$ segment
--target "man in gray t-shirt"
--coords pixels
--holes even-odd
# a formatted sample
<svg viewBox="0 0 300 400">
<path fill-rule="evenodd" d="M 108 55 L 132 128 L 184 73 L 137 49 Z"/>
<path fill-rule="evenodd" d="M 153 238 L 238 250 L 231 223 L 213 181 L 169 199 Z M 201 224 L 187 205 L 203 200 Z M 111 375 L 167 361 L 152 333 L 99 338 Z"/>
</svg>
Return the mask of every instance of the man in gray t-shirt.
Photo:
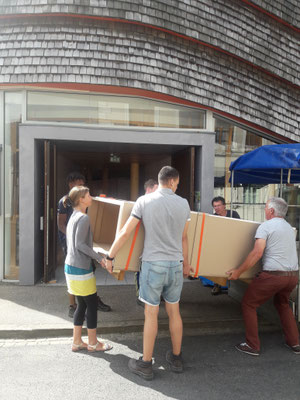
<svg viewBox="0 0 300 400">
<path fill-rule="evenodd" d="M 145 229 L 145 236 L 140 283 L 139 299 L 145 303 L 145 314 L 143 356 L 138 360 L 131 359 L 128 366 L 132 372 L 148 380 L 153 379 L 152 358 L 157 331 L 160 296 L 164 298 L 167 313 L 169 317 L 172 348 L 167 354 L 166 358 L 173 372 L 183 372 L 183 366 L 181 356 L 182 328 L 182 322 L 179 309 L 179 302 L 184 278 L 190 274 L 191 268 L 188 262 L 188 248 L 187 233 L 190 216 L 188 201 L 175 194 L 179 181 L 178 171 L 171 167 L 167 166 L 162 168 L 158 175 L 159 187 L 155 192 L 141 197 L 136 201 L 130 217 L 116 238 L 107 256 L 107 269 L 112 273 L 112 260 L 141 219 Z"/>
<path fill-rule="evenodd" d="M 151 194 L 151 193 L 155 192 L 158 188 L 158 183 L 157 181 L 153 179 L 148 179 L 144 184 L 145 195 Z M 138 272 L 135 272 L 135 281 L 136 287 L 137 303 L 138 305 L 144 307 L 144 303 L 143 302 L 139 300 L 139 295 L 140 279 L 139 281 L 140 275 L 140 271 L 136 271 Z"/>
<path fill-rule="evenodd" d="M 245 271 L 255 265 L 258 260 L 262 258 L 263 271 L 256 276 L 249 286 L 242 300 L 242 308 L 246 331 L 246 341 L 236 346 L 236 349 L 250 355 L 259 355 L 260 347 L 260 343 L 258 335 L 258 330 L 256 309 L 270 298 L 274 296 L 273 301 L 281 320 L 285 338 L 286 345 L 296 354 L 300 354 L 299 337 L 299 332 L 291 309 L 289 305 L 290 294 L 297 285 L 299 276 L 297 255 L 294 230 L 284 219 L 288 208 L 287 204 L 283 199 L 274 197 L 268 200 L 265 209 L 265 214 L 267 221 L 261 224 L 258 228 L 255 235 L 255 244 L 253 249 L 239 268 L 228 271 L 229 276 L 228 280 L 236 280 Z"/>
<path fill-rule="evenodd" d="M 132 211 L 131 215 L 139 220 L 142 220 L 145 228 L 145 236 L 144 247 L 142 257 L 142 261 L 176 260 L 182 260 L 182 233 L 186 222 L 190 220 L 190 209 L 187 200 L 178 196 L 169 188 L 160 187 L 156 192 L 140 197 L 136 202 Z"/>
</svg>

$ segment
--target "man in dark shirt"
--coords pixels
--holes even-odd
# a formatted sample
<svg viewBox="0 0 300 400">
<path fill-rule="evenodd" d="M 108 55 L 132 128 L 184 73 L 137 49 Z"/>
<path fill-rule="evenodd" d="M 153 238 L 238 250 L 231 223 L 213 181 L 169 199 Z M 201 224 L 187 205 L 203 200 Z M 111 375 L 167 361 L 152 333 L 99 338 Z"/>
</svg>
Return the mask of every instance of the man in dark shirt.
<svg viewBox="0 0 300 400">
<path fill-rule="evenodd" d="M 214 211 L 214 215 L 232 218 L 240 219 L 240 218 L 239 214 L 235 211 L 233 209 L 232 213 L 232 217 L 231 215 L 231 211 L 230 210 L 226 210 L 226 205 L 225 200 L 223 197 L 219 196 L 214 198 L 213 197 L 212 204 Z"/>
<path fill-rule="evenodd" d="M 66 232 L 66 228 L 69 220 L 73 212 L 72 205 L 68 202 L 66 208 L 63 203 L 65 195 L 58 202 L 57 214 L 58 236 L 59 242 L 61 246 L 65 256 L 67 255 Z M 77 172 L 73 172 L 68 175 L 67 179 L 67 183 L 69 190 L 76 186 L 83 186 L 85 183 L 85 179 L 83 175 Z M 69 317 L 72 319 L 76 308 L 76 303 L 74 295 L 69 294 Z M 111 306 L 107 305 L 102 302 L 98 295 L 98 311 L 111 311 Z"/>
<path fill-rule="evenodd" d="M 235 211 L 233 210 L 231 216 L 231 212 L 230 210 L 226 210 L 226 206 L 225 199 L 220 196 L 216 196 L 218 197 L 214 197 L 212 201 L 212 205 L 214 210 L 214 215 L 219 216 L 221 216 L 231 218 L 240 219 L 240 218 L 239 214 Z M 212 295 L 217 295 L 222 293 L 222 288 L 220 284 L 214 283 L 214 285 L 211 292 Z"/>
</svg>

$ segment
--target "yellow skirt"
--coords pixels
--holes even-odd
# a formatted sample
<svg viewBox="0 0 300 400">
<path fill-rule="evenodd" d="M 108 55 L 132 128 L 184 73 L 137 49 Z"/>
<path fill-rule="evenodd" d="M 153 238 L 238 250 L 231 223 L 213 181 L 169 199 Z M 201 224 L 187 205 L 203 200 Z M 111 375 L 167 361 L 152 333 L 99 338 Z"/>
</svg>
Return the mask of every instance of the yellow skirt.
<svg viewBox="0 0 300 400">
<path fill-rule="evenodd" d="M 68 290 L 68 294 L 69 293 L 76 296 L 88 296 L 93 294 L 97 292 L 96 285 L 96 279 L 92 268 L 89 270 L 82 269 L 65 264 L 65 273 Z"/>
</svg>

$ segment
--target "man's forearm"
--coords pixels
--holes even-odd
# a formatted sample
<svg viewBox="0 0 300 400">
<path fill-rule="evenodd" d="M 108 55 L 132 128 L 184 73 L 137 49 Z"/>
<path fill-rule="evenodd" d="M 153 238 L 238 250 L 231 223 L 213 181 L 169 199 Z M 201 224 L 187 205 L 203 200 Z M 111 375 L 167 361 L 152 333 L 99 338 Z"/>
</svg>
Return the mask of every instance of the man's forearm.
<svg viewBox="0 0 300 400">
<path fill-rule="evenodd" d="M 117 237 L 113 243 L 108 253 L 110 257 L 114 258 L 118 252 L 127 240 L 129 235 L 125 232 L 121 230 Z"/>
<path fill-rule="evenodd" d="M 135 219 L 137 218 L 131 216 L 127 221 L 123 227 L 118 234 L 111 247 L 108 254 L 110 258 L 114 258 L 118 252 L 124 244 L 128 239 L 131 233 L 137 226 L 139 222 L 139 219 Z"/>
<path fill-rule="evenodd" d="M 244 272 L 251 268 L 260 260 L 261 256 L 262 255 L 258 253 L 254 250 L 252 250 L 249 254 L 245 260 L 237 269 L 237 271 L 239 274 L 240 275 Z"/>
</svg>

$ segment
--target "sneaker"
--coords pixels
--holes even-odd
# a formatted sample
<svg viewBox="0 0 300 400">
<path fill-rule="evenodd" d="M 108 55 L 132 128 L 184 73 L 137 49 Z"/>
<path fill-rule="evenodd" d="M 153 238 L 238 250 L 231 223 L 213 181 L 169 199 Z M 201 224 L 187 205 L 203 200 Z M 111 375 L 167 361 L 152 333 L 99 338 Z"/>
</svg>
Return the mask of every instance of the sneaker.
<svg viewBox="0 0 300 400">
<path fill-rule="evenodd" d="M 145 308 L 145 304 L 146 303 L 142 302 L 138 297 L 136 301 L 138 303 L 136 304 L 142 307 Z"/>
<path fill-rule="evenodd" d="M 77 306 L 75 305 L 70 305 L 69 307 L 68 316 L 71 318 L 75 317 L 74 316 L 75 311 Z"/>
<path fill-rule="evenodd" d="M 260 355 L 259 351 L 252 348 L 246 343 L 242 343 L 235 346 L 235 347 L 238 351 L 251 355 L 255 356 L 259 356 Z"/>
<path fill-rule="evenodd" d="M 222 294 L 222 290 L 220 285 L 216 284 L 215 283 L 211 291 L 212 296 L 213 295 L 217 295 Z"/>
<path fill-rule="evenodd" d="M 174 355 L 172 351 L 173 350 L 169 350 L 166 355 L 166 359 L 169 364 L 172 371 L 178 373 L 182 373 L 183 371 L 183 363 L 181 353 L 178 355 Z"/>
<path fill-rule="evenodd" d="M 291 346 L 286 343 L 285 342 L 285 346 L 292 350 L 295 354 L 300 354 L 300 345 Z"/>
<path fill-rule="evenodd" d="M 98 310 L 103 312 L 107 312 L 111 311 L 111 307 L 110 306 L 103 303 L 99 296 L 97 296 L 97 308 Z"/>
<path fill-rule="evenodd" d="M 147 362 L 144 361 L 142 355 L 138 360 L 132 359 L 129 360 L 128 365 L 130 371 L 138 375 L 144 379 L 147 380 L 152 380 L 154 376 L 152 366 L 152 360 Z"/>
</svg>

